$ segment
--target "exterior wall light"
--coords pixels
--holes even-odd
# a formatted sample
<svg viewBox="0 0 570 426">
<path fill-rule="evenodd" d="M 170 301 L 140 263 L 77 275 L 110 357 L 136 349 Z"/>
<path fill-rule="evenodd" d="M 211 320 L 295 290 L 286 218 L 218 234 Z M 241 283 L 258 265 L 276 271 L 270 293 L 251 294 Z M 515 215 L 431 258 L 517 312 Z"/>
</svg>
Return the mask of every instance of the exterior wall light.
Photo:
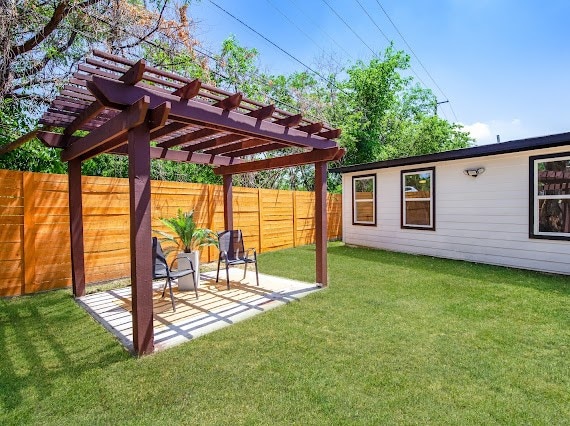
<svg viewBox="0 0 570 426">
<path fill-rule="evenodd" d="M 464 174 L 468 176 L 475 177 L 479 176 L 480 175 L 485 172 L 485 168 L 481 167 L 480 168 L 466 169 L 464 170 Z"/>
</svg>

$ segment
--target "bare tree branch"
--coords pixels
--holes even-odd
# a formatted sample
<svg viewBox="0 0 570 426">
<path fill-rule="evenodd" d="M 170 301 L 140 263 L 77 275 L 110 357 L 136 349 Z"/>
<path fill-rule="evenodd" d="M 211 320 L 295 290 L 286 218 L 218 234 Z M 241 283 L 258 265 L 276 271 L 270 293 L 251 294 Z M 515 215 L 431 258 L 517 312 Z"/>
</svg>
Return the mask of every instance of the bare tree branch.
<svg viewBox="0 0 570 426">
<path fill-rule="evenodd" d="M 46 66 L 47 63 L 52 59 L 53 55 L 52 53 L 47 53 L 44 57 L 31 67 L 24 70 L 20 74 L 16 73 L 14 74 L 14 78 L 17 79 L 21 78 L 27 75 L 32 75 L 37 73 Z M 73 31 L 65 44 L 58 46 L 57 51 L 60 54 L 67 50 L 73 43 L 77 36 L 77 32 Z"/>
<path fill-rule="evenodd" d="M 67 0 L 58 4 L 49 22 L 38 32 L 27 40 L 22 45 L 12 47 L 11 52 L 12 57 L 20 55 L 29 51 L 36 47 L 50 35 L 51 35 L 61 22 L 73 9 L 73 5 Z M 76 6 L 79 8 L 85 8 L 102 0 L 86 0 L 78 5 Z"/>
<path fill-rule="evenodd" d="M 135 36 L 139 39 L 132 43 L 117 47 L 119 49 L 132 48 L 146 41 L 150 36 L 158 31 L 162 23 L 163 16 L 166 6 L 169 1 L 165 0 L 158 17 L 156 20 L 156 25 L 146 34 L 142 37 Z"/>
</svg>

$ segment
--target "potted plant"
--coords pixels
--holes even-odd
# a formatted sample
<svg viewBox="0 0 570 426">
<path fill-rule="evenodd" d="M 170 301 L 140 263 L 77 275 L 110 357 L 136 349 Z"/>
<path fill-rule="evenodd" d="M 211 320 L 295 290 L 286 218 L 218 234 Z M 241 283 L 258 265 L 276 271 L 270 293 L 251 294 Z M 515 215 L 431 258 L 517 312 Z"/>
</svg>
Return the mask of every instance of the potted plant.
<svg viewBox="0 0 570 426">
<path fill-rule="evenodd" d="M 173 251 L 180 253 L 178 256 L 179 267 L 189 267 L 188 258 L 191 260 L 195 270 L 193 282 L 190 276 L 180 278 L 178 281 L 178 286 L 180 290 L 194 290 L 194 281 L 199 287 L 199 275 L 200 249 L 205 246 L 218 246 L 217 235 L 212 231 L 206 228 L 199 228 L 194 221 L 193 211 L 185 212 L 179 209 L 177 215 L 171 218 L 160 218 L 161 222 L 173 231 L 173 235 L 161 231 L 155 230 L 156 233 L 162 236 L 161 243 L 168 243 L 165 246 L 165 253 L 167 254 Z"/>
</svg>

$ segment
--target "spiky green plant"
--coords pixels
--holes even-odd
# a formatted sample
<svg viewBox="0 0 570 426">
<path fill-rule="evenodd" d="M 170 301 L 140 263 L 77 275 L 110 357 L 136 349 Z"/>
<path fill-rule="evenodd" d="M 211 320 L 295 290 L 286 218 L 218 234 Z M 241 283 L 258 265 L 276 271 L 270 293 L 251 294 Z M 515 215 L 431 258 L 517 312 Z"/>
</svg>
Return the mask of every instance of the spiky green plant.
<svg viewBox="0 0 570 426">
<path fill-rule="evenodd" d="M 188 253 L 205 246 L 218 246 L 217 235 L 209 229 L 197 227 L 193 217 L 194 211 L 184 212 L 179 208 L 176 216 L 171 218 L 160 218 L 161 222 L 171 229 L 175 235 L 172 235 L 162 231 L 156 230 L 154 232 L 162 236 L 161 243 L 166 242 L 171 243 L 171 247 L 167 248 L 168 252 L 176 250 Z"/>
</svg>

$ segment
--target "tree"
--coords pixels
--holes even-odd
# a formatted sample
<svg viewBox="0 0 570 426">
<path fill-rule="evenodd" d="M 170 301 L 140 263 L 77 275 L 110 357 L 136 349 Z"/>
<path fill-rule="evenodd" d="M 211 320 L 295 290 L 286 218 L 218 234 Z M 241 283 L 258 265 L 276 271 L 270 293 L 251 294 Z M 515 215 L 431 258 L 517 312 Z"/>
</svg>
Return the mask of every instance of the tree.
<svg viewBox="0 0 570 426">
<path fill-rule="evenodd" d="M 344 89 L 339 95 L 342 107 L 339 121 L 344 133 L 340 141 L 348 150 L 343 164 L 352 164 L 431 153 L 446 150 L 467 147 L 471 140 L 459 125 L 450 123 L 432 114 L 436 99 L 431 91 L 414 84 L 411 78 L 402 76 L 402 72 L 409 67 L 409 56 L 400 51 L 395 51 L 390 45 L 382 56 L 373 59 L 367 64 L 359 61 L 347 71 L 349 77 L 344 85 Z"/>
</svg>

